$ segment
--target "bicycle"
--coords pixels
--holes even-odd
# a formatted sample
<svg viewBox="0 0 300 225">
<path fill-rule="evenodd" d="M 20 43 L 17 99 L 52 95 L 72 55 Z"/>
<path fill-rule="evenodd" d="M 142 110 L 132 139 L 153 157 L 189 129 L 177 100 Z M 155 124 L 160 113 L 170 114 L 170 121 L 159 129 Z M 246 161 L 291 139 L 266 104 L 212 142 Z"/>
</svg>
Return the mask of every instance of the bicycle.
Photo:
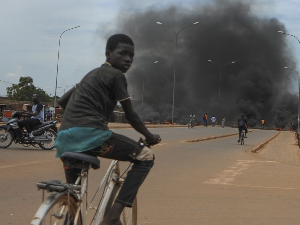
<svg viewBox="0 0 300 225">
<path fill-rule="evenodd" d="M 193 121 L 189 121 L 188 126 L 189 130 L 191 128 L 195 128 L 195 123 Z"/>
<path fill-rule="evenodd" d="M 245 131 L 243 130 L 242 129 L 241 134 L 240 141 L 241 145 L 244 145 Z"/>
<path fill-rule="evenodd" d="M 94 195 L 90 203 L 88 205 L 87 198 L 88 172 L 90 168 L 96 169 L 100 169 L 100 161 L 98 158 L 82 153 L 66 152 L 60 157 L 64 164 L 63 166 L 80 168 L 81 172 L 76 180 L 75 184 L 67 184 L 57 180 L 53 180 L 46 182 L 37 182 L 37 188 L 43 190 L 43 202 L 36 213 L 30 225 L 54 224 L 75 225 L 86 225 L 86 218 L 90 210 L 94 208 L 95 212 L 91 224 L 95 225 L 101 222 L 113 204 L 116 197 L 125 179 L 122 177 L 129 168 L 121 175 L 120 174 L 119 161 L 113 159 L 108 169 Z M 124 225 L 137 225 L 137 198 L 135 198 L 133 208 L 125 207 L 120 218 Z M 103 191 L 97 207 L 92 206 L 100 191 L 101 187 Z M 44 191 L 54 192 L 44 201 Z"/>
</svg>

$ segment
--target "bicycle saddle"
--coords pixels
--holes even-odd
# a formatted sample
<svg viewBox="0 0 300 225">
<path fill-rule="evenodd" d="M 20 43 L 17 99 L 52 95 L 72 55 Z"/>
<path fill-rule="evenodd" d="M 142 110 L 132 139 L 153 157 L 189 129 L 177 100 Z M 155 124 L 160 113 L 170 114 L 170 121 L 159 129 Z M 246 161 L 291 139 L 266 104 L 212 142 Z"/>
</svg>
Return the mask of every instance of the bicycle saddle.
<svg viewBox="0 0 300 225">
<path fill-rule="evenodd" d="M 69 152 L 65 152 L 61 155 L 60 159 L 65 163 L 69 163 L 72 166 L 79 168 L 82 168 L 84 165 L 84 163 L 89 163 L 92 168 L 95 169 L 99 169 L 100 167 L 100 160 L 96 157 L 92 156 L 82 153 Z"/>
</svg>

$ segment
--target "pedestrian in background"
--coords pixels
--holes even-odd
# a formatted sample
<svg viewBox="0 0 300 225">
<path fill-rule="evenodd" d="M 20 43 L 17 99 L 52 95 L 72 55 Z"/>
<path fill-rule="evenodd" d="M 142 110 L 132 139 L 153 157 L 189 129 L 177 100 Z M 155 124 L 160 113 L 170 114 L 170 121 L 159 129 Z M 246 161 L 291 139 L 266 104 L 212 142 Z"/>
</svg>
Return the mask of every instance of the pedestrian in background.
<svg viewBox="0 0 300 225">
<path fill-rule="evenodd" d="M 205 115 L 203 117 L 203 124 L 205 128 L 207 125 L 207 121 Z"/>
<path fill-rule="evenodd" d="M 48 109 L 47 116 L 47 121 L 50 121 L 52 116 L 52 112 L 49 110 Z"/>
<path fill-rule="evenodd" d="M 216 122 L 216 120 L 215 116 L 212 116 L 211 120 L 212 122 L 212 127 L 214 127 Z"/>
<path fill-rule="evenodd" d="M 223 117 L 222 120 L 222 128 L 224 128 L 225 124 L 225 117 Z"/>
<path fill-rule="evenodd" d="M 264 119 L 261 120 L 262 130 L 264 129 L 265 121 Z"/>
<path fill-rule="evenodd" d="M 205 116 L 206 120 L 206 124 L 205 122 L 207 128 L 208 124 L 208 116 L 206 112 Z"/>
</svg>

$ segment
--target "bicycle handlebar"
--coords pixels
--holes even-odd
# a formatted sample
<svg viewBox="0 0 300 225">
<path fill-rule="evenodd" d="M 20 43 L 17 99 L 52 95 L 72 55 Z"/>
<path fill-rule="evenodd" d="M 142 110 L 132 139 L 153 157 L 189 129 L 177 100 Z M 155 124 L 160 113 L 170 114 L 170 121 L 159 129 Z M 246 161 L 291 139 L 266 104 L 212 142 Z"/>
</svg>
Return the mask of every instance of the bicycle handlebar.
<svg viewBox="0 0 300 225">
<path fill-rule="evenodd" d="M 157 144 L 161 142 L 161 139 L 159 135 L 157 135 L 157 140 L 154 142 L 147 142 L 146 139 L 144 139 L 140 138 L 139 142 L 144 144 L 146 146 L 150 148 L 152 146 Z"/>
</svg>

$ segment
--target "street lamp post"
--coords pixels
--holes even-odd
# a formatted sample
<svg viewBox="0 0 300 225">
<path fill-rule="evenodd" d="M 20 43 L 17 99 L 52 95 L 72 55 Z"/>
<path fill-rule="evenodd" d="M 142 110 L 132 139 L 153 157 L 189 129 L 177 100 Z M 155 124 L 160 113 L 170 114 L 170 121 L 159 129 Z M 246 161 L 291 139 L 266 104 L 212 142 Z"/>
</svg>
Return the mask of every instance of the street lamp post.
<svg viewBox="0 0 300 225">
<path fill-rule="evenodd" d="M 62 32 L 59 39 L 58 52 L 57 68 L 56 81 L 55 89 L 54 104 L 54 113 L 53 117 L 55 121 L 56 115 L 56 110 L 55 112 L 56 104 L 56 99 L 57 85 L 58 71 L 59 57 L 60 41 L 63 34 L 68 31 L 74 29 L 81 27 L 79 26 L 75 26 L 77 27 L 70 28 Z"/>
<path fill-rule="evenodd" d="M 300 122 L 299 117 L 300 100 L 300 84 L 299 75 L 297 71 L 288 67 L 283 67 L 286 69 L 292 70 L 293 71 L 297 74 L 298 80 L 298 117 L 297 124 L 298 122 L 297 129 L 297 133 L 299 133 L 299 126 Z"/>
<path fill-rule="evenodd" d="M 147 67 L 144 67 L 144 71 L 145 69 L 143 76 L 143 84 L 142 97 L 142 104 L 143 106 L 144 92 L 144 80 L 145 72 Z M 156 61 L 150 64 L 150 65 L 158 63 L 158 61 Z"/>
<path fill-rule="evenodd" d="M 294 37 L 298 42 L 300 45 L 300 40 L 294 35 L 287 33 L 286 33 L 282 31 L 278 31 L 278 33 L 280 33 L 290 36 Z M 298 101 L 298 125 L 297 132 L 299 138 L 299 99 Z M 298 76 L 298 82 L 299 90 L 299 94 L 300 96 L 300 91 L 299 80 L 299 76 L 297 72 L 293 69 L 291 69 L 287 67 L 284 68 L 292 70 L 296 72 Z M 299 148 L 300 146 L 298 142 Z"/>
<path fill-rule="evenodd" d="M 210 62 L 215 64 L 219 66 L 220 77 L 219 84 L 219 104 L 220 102 L 220 97 L 221 83 L 221 76 L 222 68 L 227 65 L 232 64 L 233 64 L 236 62 L 234 61 L 221 65 L 211 60 L 207 60 Z"/>
<path fill-rule="evenodd" d="M 174 122 L 174 110 L 175 94 L 175 76 L 176 66 L 177 50 L 177 41 L 178 35 L 183 29 L 199 24 L 199 22 L 194 22 L 193 24 L 186 26 L 182 28 L 177 32 L 171 27 L 163 24 L 161 22 L 157 22 L 157 24 L 163 26 L 172 30 L 175 34 L 175 52 L 174 69 L 174 75 L 173 92 L 173 97 L 172 114 L 172 125 Z"/>
</svg>

